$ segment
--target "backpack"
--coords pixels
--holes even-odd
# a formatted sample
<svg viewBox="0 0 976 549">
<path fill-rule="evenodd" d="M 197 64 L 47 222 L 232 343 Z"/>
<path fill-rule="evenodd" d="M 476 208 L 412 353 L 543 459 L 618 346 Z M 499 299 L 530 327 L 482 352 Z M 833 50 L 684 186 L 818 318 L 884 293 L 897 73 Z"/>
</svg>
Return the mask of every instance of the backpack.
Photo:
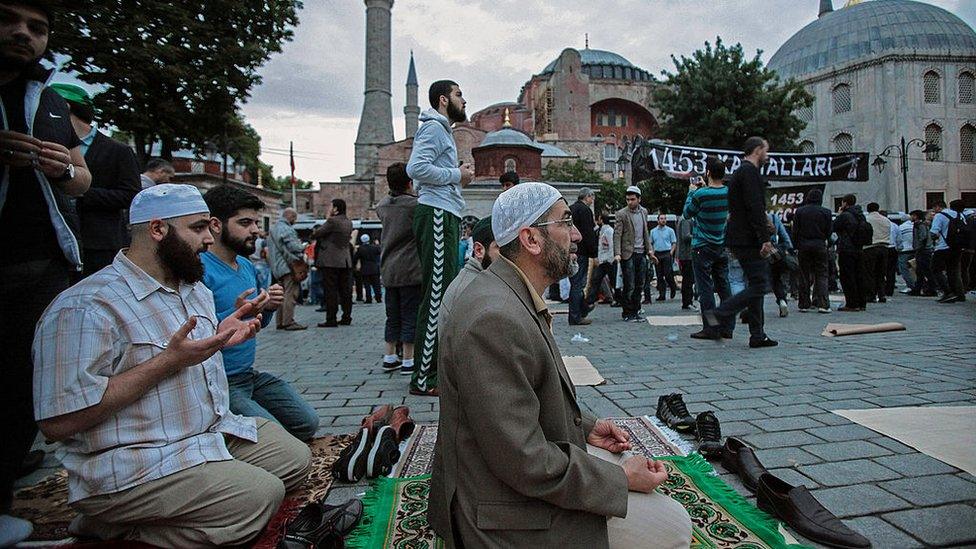
<svg viewBox="0 0 976 549">
<path fill-rule="evenodd" d="M 857 213 L 859 214 L 853 214 L 855 219 L 856 223 L 852 236 L 852 241 L 855 246 L 868 246 L 872 244 L 873 240 L 873 226 L 868 222 L 863 214 Z"/>
<path fill-rule="evenodd" d="M 944 216 L 949 220 L 946 230 L 945 241 L 948 246 L 953 249 L 960 249 L 968 246 L 971 239 L 970 231 L 972 230 L 968 225 L 963 215 L 957 213 L 957 217 L 952 217 L 943 211 L 939 213 Z"/>
</svg>

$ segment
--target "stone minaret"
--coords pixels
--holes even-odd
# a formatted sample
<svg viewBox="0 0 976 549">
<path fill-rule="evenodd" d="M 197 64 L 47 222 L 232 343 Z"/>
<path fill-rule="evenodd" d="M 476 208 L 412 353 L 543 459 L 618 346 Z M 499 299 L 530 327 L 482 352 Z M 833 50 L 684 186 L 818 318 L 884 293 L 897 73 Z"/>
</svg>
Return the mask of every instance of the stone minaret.
<svg viewBox="0 0 976 549">
<path fill-rule="evenodd" d="M 403 110 L 405 117 L 405 138 L 410 138 L 414 136 L 418 128 L 418 120 L 420 109 L 418 102 L 418 84 L 413 56 L 413 52 L 411 51 L 409 67 L 406 83 L 406 102 Z"/>
<path fill-rule="evenodd" d="M 831 0 L 820 0 L 819 12 L 818 13 L 818 18 L 824 16 L 824 15 L 833 11 L 832 2 Z"/>
<path fill-rule="evenodd" d="M 355 145 L 355 171 L 357 178 L 372 179 L 377 157 L 378 146 L 394 142 L 391 98 L 391 11 L 394 0 L 365 0 L 366 10 L 366 39 L 364 103 Z"/>
</svg>

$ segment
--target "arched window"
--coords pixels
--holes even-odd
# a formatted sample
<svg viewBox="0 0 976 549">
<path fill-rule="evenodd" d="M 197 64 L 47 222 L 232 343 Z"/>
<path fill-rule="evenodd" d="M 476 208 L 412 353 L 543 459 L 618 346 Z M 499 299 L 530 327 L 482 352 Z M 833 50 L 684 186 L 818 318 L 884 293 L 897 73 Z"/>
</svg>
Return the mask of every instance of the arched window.
<svg viewBox="0 0 976 549">
<path fill-rule="evenodd" d="M 923 76 L 924 100 L 925 103 L 941 103 L 940 84 L 941 78 L 936 71 L 927 71 Z"/>
<path fill-rule="evenodd" d="M 960 158 L 961 162 L 973 163 L 976 162 L 976 127 L 970 124 L 965 124 L 960 131 Z"/>
<path fill-rule="evenodd" d="M 832 141 L 832 152 L 837 152 L 842 153 L 853 152 L 853 137 L 847 133 L 838 133 Z"/>
<path fill-rule="evenodd" d="M 934 152 L 926 153 L 926 159 L 930 161 L 942 161 L 942 153 L 941 149 L 942 145 L 942 129 L 937 123 L 932 123 L 925 127 L 925 141 L 930 144 L 940 147 L 940 150 Z"/>
<path fill-rule="evenodd" d="M 835 114 L 850 112 L 852 109 L 852 96 L 851 87 L 847 84 L 839 84 L 833 88 L 832 97 L 833 95 L 833 109 Z"/>
<path fill-rule="evenodd" d="M 506 172 L 513 171 L 517 171 L 517 163 L 515 158 L 506 158 L 504 164 L 504 171 Z"/>
<path fill-rule="evenodd" d="M 804 154 L 813 154 L 815 151 L 815 146 L 813 142 L 809 140 L 805 140 L 800 143 L 800 151 Z"/>
<path fill-rule="evenodd" d="M 960 104 L 974 104 L 974 88 L 976 88 L 976 80 L 972 72 L 963 72 L 959 74 L 958 81 L 958 95 Z"/>
<path fill-rule="evenodd" d="M 810 107 L 804 107 L 797 110 L 795 114 L 797 118 L 804 122 L 809 122 L 813 120 L 814 114 L 814 110 L 812 106 Z"/>
</svg>

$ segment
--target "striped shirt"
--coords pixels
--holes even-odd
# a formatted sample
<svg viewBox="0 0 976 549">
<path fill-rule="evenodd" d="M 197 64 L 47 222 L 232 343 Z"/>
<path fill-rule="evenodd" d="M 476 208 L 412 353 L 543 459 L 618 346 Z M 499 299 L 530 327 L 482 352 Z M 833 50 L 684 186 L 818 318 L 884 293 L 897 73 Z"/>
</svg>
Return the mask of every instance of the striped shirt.
<svg viewBox="0 0 976 549">
<path fill-rule="evenodd" d="M 177 292 L 164 287 L 119 252 L 112 264 L 60 294 L 45 312 L 36 329 L 33 349 L 34 373 L 34 414 L 39 421 L 90 408 L 101 401 L 110 378 L 134 367 L 163 352 L 174 332 L 192 316 L 198 319 L 190 338 L 201 339 L 214 335 L 217 325 L 212 294 L 202 283 L 181 284 Z M 92 428 L 69 437 L 59 446 L 58 455 L 69 474 L 69 502 L 125 490 L 206 462 L 234 459 L 225 446 L 224 433 L 255 442 L 257 437 L 255 421 L 229 412 L 228 389 L 220 352 L 203 362 L 183 369 L 151 388 L 139 399 Z"/>
<path fill-rule="evenodd" d="M 689 193 L 686 200 L 683 211 L 683 218 L 696 220 L 692 233 L 692 248 L 697 248 L 709 244 L 725 246 L 725 233 L 728 216 L 728 188 L 723 186 L 719 188 L 703 187 Z"/>
</svg>

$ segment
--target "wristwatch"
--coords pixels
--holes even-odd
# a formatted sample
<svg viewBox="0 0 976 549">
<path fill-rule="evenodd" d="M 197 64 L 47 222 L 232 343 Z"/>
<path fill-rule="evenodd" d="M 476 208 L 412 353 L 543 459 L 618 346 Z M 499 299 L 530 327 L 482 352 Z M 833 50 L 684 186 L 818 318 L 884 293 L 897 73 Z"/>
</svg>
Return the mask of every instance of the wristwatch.
<svg viewBox="0 0 976 549">
<path fill-rule="evenodd" d="M 70 180 L 75 177 L 75 167 L 72 163 L 68 163 L 63 174 L 52 181 L 57 182 L 62 182 Z"/>
</svg>

